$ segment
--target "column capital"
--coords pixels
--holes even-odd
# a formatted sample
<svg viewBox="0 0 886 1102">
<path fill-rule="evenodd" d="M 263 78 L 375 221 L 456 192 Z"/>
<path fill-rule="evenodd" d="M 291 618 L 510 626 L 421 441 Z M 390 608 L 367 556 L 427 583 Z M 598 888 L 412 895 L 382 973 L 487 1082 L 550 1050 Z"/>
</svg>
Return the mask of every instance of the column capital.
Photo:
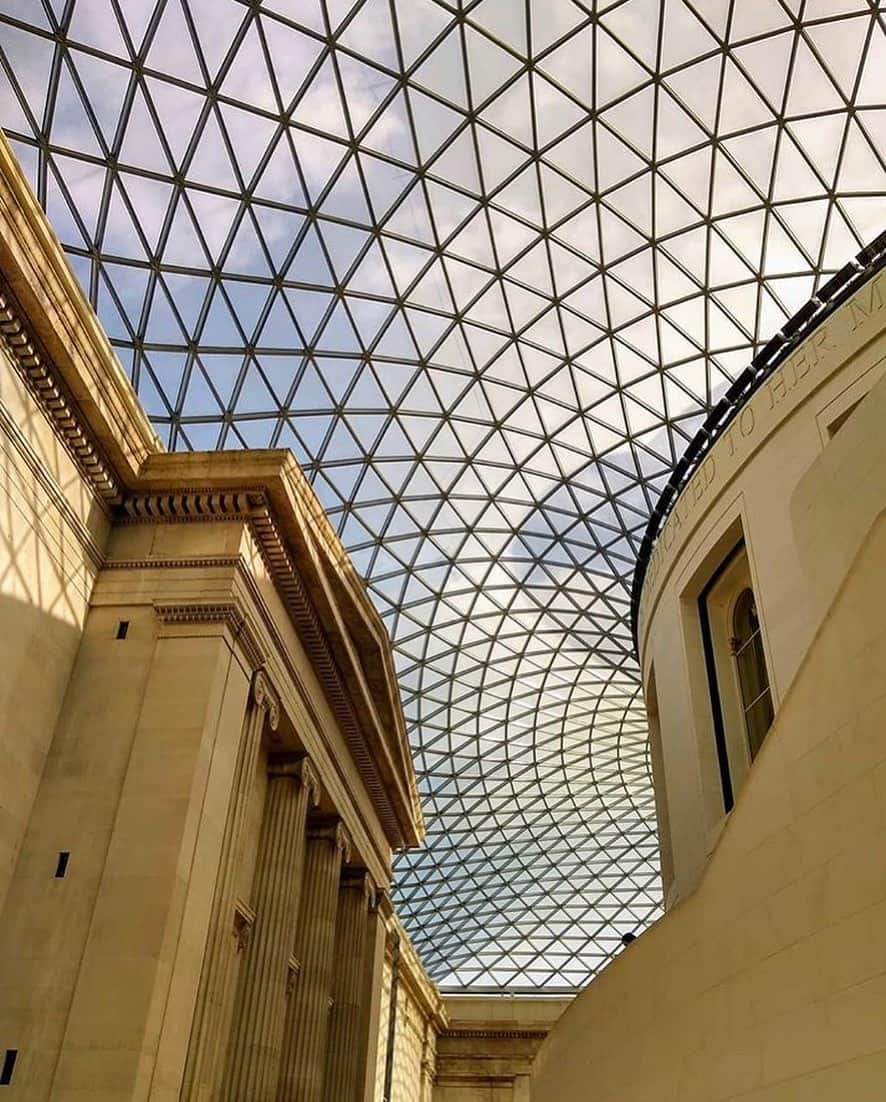
<svg viewBox="0 0 886 1102">
<path fill-rule="evenodd" d="M 258 670 L 265 661 L 264 651 L 251 626 L 240 601 L 236 600 L 211 602 L 194 601 L 188 602 L 153 602 L 154 612 L 164 629 L 184 624 L 224 624 L 239 643 L 251 669 Z M 201 560 L 122 560 L 118 565 L 129 568 L 148 569 L 176 565 L 201 566 Z M 216 565 L 216 560 L 204 560 L 202 565 Z"/>
<path fill-rule="evenodd" d="M 270 756 L 267 774 L 272 777 L 289 776 L 300 782 L 301 786 L 307 790 L 310 805 L 316 807 L 320 798 L 320 785 L 318 776 L 309 758 L 302 754 L 294 754 L 281 753 Z"/>
<path fill-rule="evenodd" d="M 307 834 L 308 840 L 326 840 L 330 842 L 341 852 L 343 863 L 347 864 L 350 860 L 352 844 L 350 836 L 341 821 L 319 824 L 308 827 Z"/>
<path fill-rule="evenodd" d="M 267 710 L 269 725 L 272 731 L 276 731 L 279 723 L 280 707 L 279 697 L 272 685 L 265 671 L 260 670 L 255 673 L 252 684 L 252 693 L 255 706 L 261 711 Z"/>
<path fill-rule="evenodd" d="M 356 869 L 354 870 L 347 870 L 343 873 L 340 884 L 340 890 L 350 890 L 362 892 L 367 900 L 370 909 L 375 909 L 378 890 L 370 874 L 365 869 Z"/>
</svg>

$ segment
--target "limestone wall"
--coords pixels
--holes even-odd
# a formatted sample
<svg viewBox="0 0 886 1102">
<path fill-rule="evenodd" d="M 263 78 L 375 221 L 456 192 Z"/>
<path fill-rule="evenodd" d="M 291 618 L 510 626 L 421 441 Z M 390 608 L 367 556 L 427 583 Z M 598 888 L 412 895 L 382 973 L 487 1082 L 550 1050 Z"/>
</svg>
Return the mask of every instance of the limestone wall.
<svg viewBox="0 0 886 1102">
<path fill-rule="evenodd" d="M 446 1026 L 446 1017 L 439 993 L 425 971 L 417 954 L 396 916 L 392 915 L 388 923 L 388 941 L 381 986 L 380 1029 L 374 1095 L 366 1102 L 430 1102 L 435 1074 L 438 1032 Z M 396 1002 L 393 1036 L 391 1012 L 394 998 Z"/>
<path fill-rule="evenodd" d="M 378 1006 L 391 852 L 420 842 L 423 827 L 388 637 L 295 460 L 285 451 L 169 455 L 164 453 L 19 169 L 0 135 L 0 920 L 0 1085 L 22 1100 L 171 1101 L 290 1095 L 326 1102 L 371 1097 L 379 1028 Z M 418 1076 L 427 1102 L 434 1033 L 427 1027 L 439 1000 L 410 949 L 395 1051 L 404 1100 Z"/>
<path fill-rule="evenodd" d="M 380 1021 L 381 1027 L 374 1091 L 365 1102 L 528 1102 L 532 1059 L 554 1023 L 571 1001 L 568 997 L 448 996 L 441 998 L 395 917 L 389 923 L 389 943 L 382 980 Z M 389 1091 L 385 1093 L 394 963 L 394 934 L 401 939 L 396 971 L 396 1013 Z"/>
<path fill-rule="evenodd" d="M 662 840 L 665 867 L 673 869 L 667 905 L 688 895 L 695 887 L 722 829 L 726 814 L 713 718 L 710 679 L 706 667 L 698 603 L 705 586 L 739 539 L 743 540 L 759 618 L 776 715 L 848 562 L 843 559 L 824 592 L 809 586 L 818 569 L 809 555 L 816 554 L 792 521 L 792 501 L 799 482 L 818 458 L 831 450 L 851 427 L 855 413 L 839 428 L 842 419 L 886 371 L 886 273 L 881 273 L 818 327 L 743 407 L 675 504 L 654 549 L 643 589 L 638 632 L 646 703 L 657 714 L 650 725 L 661 739 L 656 784 L 666 835 Z M 738 792 L 747 772 L 747 764 L 731 761 L 733 786 Z M 847 481 L 841 491 L 845 502 L 854 500 L 858 488 Z"/>
<path fill-rule="evenodd" d="M 695 889 L 625 951 L 569 1008 L 538 1053 L 533 1069 L 532 1102 L 616 1102 L 710 1102 L 740 1098 L 744 1102 L 793 1102 L 845 1098 L 860 1102 L 882 1098 L 886 1063 L 886 706 L 886 381 L 880 379 L 867 394 L 850 380 L 822 401 L 812 422 L 827 430 L 840 406 L 850 412 L 835 435 L 824 430 L 803 471 L 787 464 L 768 470 L 773 493 L 780 493 L 781 475 L 793 476 L 769 544 L 759 523 L 752 528 L 758 579 L 768 578 L 761 597 L 780 694 L 775 720 Z M 875 342 L 860 340 L 864 371 L 878 372 L 883 355 Z M 779 581 L 797 607 L 766 603 Z M 684 658 L 673 622 L 670 647 Z M 793 660 L 787 643 L 775 643 L 781 630 L 793 640 Z M 662 726 L 667 712 L 657 669 Z M 777 560 L 767 557 L 776 545 L 782 550 Z"/>
<path fill-rule="evenodd" d="M 497 996 L 450 996 L 445 999 L 448 1023 L 437 1039 L 436 1081 L 432 1102 L 528 1102 L 532 1061 L 545 1037 L 571 1001 L 565 998 Z"/>
<path fill-rule="evenodd" d="M 397 994 L 397 1025 L 394 1041 L 394 1057 L 390 1096 L 390 1102 L 426 1102 L 427 1096 L 422 1067 L 425 1056 L 425 1044 L 429 1031 L 426 1017 L 414 996 L 406 985 L 399 984 Z"/>
<path fill-rule="evenodd" d="M 107 537 L 108 521 L 105 511 L 28 390 L 4 345 L 0 343 L 0 763 L 0 913 L 4 902 L 82 632 L 89 598 Z"/>
</svg>

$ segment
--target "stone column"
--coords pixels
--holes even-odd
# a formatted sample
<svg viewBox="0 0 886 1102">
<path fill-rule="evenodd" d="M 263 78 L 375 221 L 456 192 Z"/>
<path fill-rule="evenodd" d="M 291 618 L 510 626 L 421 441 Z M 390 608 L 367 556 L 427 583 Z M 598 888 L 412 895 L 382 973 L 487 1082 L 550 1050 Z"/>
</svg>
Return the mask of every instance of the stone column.
<svg viewBox="0 0 886 1102">
<path fill-rule="evenodd" d="M 259 670 L 252 680 L 250 706 L 247 712 L 233 776 L 230 802 L 225 824 L 207 940 L 191 1031 L 191 1037 L 180 1099 L 184 1102 L 216 1096 L 226 1037 L 225 1005 L 232 963 L 243 941 L 242 923 L 238 923 L 234 908 L 236 875 L 244 823 L 250 796 L 252 780 L 266 719 L 272 731 L 277 729 L 279 718 L 279 702 L 265 675 Z"/>
<path fill-rule="evenodd" d="M 421 1085 L 420 1102 L 432 1102 L 433 1091 L 436 1075 L 436 1034 L 433 1022 L 426 1019 L 423 1041 L 423 1049 L 421 1067 Z"/>
<path fill-rule="evenodd" d="M 357 1097 L 364 1102 L 375 1102 L 379 1055 L 383 1033 L 387 1023 L 382 1021 L 381 1012 L 385 951 L 387 939 L 387 922 L 391 912 L 391 904 L 385 893 L 379 889 L 369 907 L 363 971 L 363 988 L 361 996 L 361 1014 L 358 1089 Z"/>
<path fill-rule="evenodd" d="M 275 1095 L 281 1052 L 291 957 L 303 875 L 305 848 L 305 825 L 309 801 L 317 802 L 317 783 L 307 759 L 281 755 L 271 759 L 254 891 L 256 917 L 250 945 L 242 967 L 226 1074 L 226 1098 L 233 1102 L 271 1102 Z"/>
<path fill-rule="evenodd" d="M 336 934 L 336 959 L 333 984 L 333 1002 L 326 1055 L 323 1095 L 325 1102 L 359 1102 L 358 1079 L 362 1067 L 361 1052 L 366 1042 L 360 1034 L 368 911 L 375 895 L 373 883 L 366 872 L 362 871 L 354 875 L 345 875 L 340 884 Z"/>
<path fill-rule="evenodd" d="M 304 885 L 296 948 L 300 969 L 289 1004 L 277 1102 L 321 1102 L 335 953 L 336 916 L 341 865 L 350 858 L 350 841 L 342 825 L 338 823 L 308 831 Z"/>
</svg>

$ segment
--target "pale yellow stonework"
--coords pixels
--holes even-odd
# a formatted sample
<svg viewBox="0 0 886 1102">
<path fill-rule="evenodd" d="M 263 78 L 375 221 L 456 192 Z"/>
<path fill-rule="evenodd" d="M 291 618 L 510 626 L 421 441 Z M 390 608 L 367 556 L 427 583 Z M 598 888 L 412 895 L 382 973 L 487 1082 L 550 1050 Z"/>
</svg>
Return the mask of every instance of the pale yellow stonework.
<svg viewBox="0 0 886 1102">
<path fill-rule="evenodd" d="M 640 650 L 651 721 L 669 910 L 574 1001 L 541 1048 L 533 1068 L 531 1102 L 645 1102 L 652 1097 L 666 1102 L 815 1102 L 836 1099 L 870 1102 L 883 1098 L 886 1078 L 886 458 L 886 277 L 879 275 L 828 318 L 746 405 L 677 502 L 657 546 L 642 596 Z M 742 713 L 723 708 L 736 805 L 726 816 L 714 745 L 711 690 L 702 651 L 698 595 L 741 536 L 756 604 L 776 717 L 755 760 L 737 758 L 745 736 Z M 711 648 L 726 647 L 716 675 L 721 697 L 741 688 L 726 639 L 713 639 Z"/>
<path fill-rule="evenodd" d="M 423 826 L 388 638 L 358 576 L 290 452 L 166 454 L 155 436 L 5 143 L 0 142 L 0 776 L 0 1056 L 16 1050 L 15 1070 L 3 1096 L 30 1100 L 322 1102 L 432 1102 L 438 1038 L 448 1021 L 440 999 L 387 898 L 392 851 L 421 842 Z M 330 859 L 317 863 L 313 840 L 327 836 Z M 451 1083 L 446 1100 L 463 1097 Z"/>
<path fill-rule="evenodd" d="M 436 1083 L 431 1102 L 529 1102 L 532 1061 L 544 1039 L 571 1001 L 566 998 L 449 996 L 444 1001 L 449 1022 L 436 1041 Z"/>
<path fill-rule="evenodd" d="M 0 948 L 0 1060 L 17 1053 L 3 1098 L 63 1102 L 504 1102 L 882 1099 L 886 1068 L 886 444 L 886 276 L 869 283 L 816 330 L 742 410 L 672 510 L 650 565 L 637 626 L 649 713 L 668 912 L 576 999 L 442 998 L 397 918 L 389 898 L 392 853 L 422 843 L 424 828 L 389 642 L 381 620 L 292 454 L 284 451 L 167 454 L 159 443 L 6 144 L 0 139 Z M 698 616 L 698 596 L 740 536 L 757 604 L 776 720 L 755 760 L 733 760 L 736 805 L 725 815 Z M 743 747 L 734 685 L 724 708 L 734 756 Z M 308 849 L 319 837 L 331 847 L 324 861 Z M 728 648 L 716 669 L 728 676 Z"/>
<path fill-rule="evenodd" d="M 421 842 L 423 826 L 388 638 L 353 567 L 289 452 L 172 455 L 163 452 L 5 144 L 0 146 L 0 750 L 0 1057 L 17 1054 L 4 1097 L 40 1100 L 286 1100 L 280 1066 L 301 1031 L 298 951 L 311 937 L 303 907 L 306 839 L 334 824 L 342 839 L 330 891 L 331 931 L 345 930 L 354 960 L 346 976 L 330 967 L 320 977 L 325 1037 L 347 1037 L 348 1066 L 322 1047 L 313 1055 L 319 1077 L 331 1066 L 348 1086 L 328 1088 L 363 1101 L 378 1052 L 385 929 L 379 931 L 377 903 L 389 887 L 392 851 Z M 335 921 L 350 894 L 338 887 L 365 881 L 364 906 Z"/>
</svg>

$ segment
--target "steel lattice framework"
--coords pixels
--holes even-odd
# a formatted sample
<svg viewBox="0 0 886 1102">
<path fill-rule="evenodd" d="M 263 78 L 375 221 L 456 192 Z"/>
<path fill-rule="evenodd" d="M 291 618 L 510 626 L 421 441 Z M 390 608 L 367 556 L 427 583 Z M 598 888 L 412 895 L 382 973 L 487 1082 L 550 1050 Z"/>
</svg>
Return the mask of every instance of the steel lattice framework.
<svg viewBox="0 0 886 1102">
<path fill-rule="evenodd" d="M 305 466 L 392 633 L 430 833 L 427 848 L 397 861 L 397 904 L 432 974 L 446 986 L 514 990 L 582 985 L 618 949 L 621 935 L 657 915 L 660 891 L 645 726 L 627 616 L 629 580 L 645 523 L 661 486 L 712 402 L 822 281 L 882 228 L 886 137 L 886 28 L 877 4 L 857 0 L 163 0 L 0 0 L 0 118 L 151 417 L 172 448 L 289 446 Z"/>
</svg>

